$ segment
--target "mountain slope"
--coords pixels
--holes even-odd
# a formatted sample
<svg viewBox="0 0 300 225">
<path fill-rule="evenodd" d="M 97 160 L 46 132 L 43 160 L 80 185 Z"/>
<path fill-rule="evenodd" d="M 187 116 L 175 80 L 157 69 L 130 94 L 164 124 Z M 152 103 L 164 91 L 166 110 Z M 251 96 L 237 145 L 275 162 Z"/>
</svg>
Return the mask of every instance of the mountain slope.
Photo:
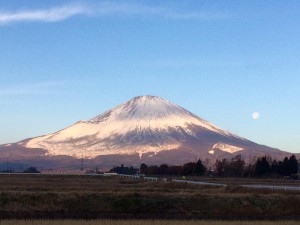
<svg viewBox="0 0 300 225">
<path fill-rule="evenodd" d="M 140 96 L 133 99 L 87 121 L 80 121 L 69 127 L 54 133 L 22 141 L 11 146 L 6 146 L 12 148 L 25 149 L 30 152 L 34 149 L 44 152 L 44 156 L 66 156 L 79 159 L 81 157 L 92 160 L 108 158 L 113 162 L 115 158 L 121 159 L 127 157 L 131 163 L 136 164 L 142 162 L 140 161 L 178 163 L 185 160 L 194 160 L 197 158 L 212 158 L 229 157 L 233 154 L 242 154 L 246 157 L 263 154 L 276 155 L 287 154 L 279 150 L 260 145 L 223 130 L 189 112 L 181 107 L 159 97 L 151 96 Z"/>
<path fill-rule="evenodd" d="M 195 128 L 200 128 L 207 132 L 212 132 L 225 137 L 240 139 L 232 134 L 222 130 L 204 120 L 201 119 L 184 109 L 161 98 L 152 96 L 141 96 L 133 99 L 88 121 L 81 121 L 65 129 L 52 134 L 32 139 L 24 145 L 28 148 L 36 148 L 47 149 L 50 155 L 67 155 L 75 157 L 80 157 L 93 158 L 98 155 L 117 154 L 133 154 L 137 153 L 141 155 L 148 152 L 177 149 L 181 146 L 181 141 L 197 138 Z"/>
</svg>

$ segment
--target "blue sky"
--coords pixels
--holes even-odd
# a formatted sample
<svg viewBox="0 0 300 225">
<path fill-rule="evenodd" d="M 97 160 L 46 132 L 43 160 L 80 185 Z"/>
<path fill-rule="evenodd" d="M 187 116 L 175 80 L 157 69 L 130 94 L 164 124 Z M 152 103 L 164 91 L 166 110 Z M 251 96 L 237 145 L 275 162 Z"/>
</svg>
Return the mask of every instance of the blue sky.
<svg viewBox="0 0 300 225">
<path fill-rule="evenodd" d="M 188 110 L 222 128 L 259 143 L 293 152 L 300 152 L 300 41 L 300 1 L 294 1 L 172 1 L 58 1 L 9 0 L 0 2 L 0 143 L 7 143 L 56 131 L 72 124 L 79 120 L 91 118 L 135 96 L 144 95 L 153 95 L 160 96 L 182 106 Z M 253 112 L 260 112 L 260 119 L 253 120 L 251 116 Z"/>
</svg>

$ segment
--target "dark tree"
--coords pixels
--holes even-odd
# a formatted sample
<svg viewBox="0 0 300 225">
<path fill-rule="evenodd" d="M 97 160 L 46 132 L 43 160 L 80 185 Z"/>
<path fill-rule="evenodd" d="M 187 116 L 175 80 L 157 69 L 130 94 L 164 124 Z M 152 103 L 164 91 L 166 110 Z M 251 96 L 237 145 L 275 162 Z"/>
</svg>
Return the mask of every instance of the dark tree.
<svg viewBox="0 0 300 225">
<path fill-rule="evenodd" d="M 245 163 L 240 154 L 232 158 L 230 162 L 226 164 L 225 165 L 225 171 L 224 169 L 225 176 L 241 177 L 244 171 L 244 167 Z"/>
<path fill-rule="evenodd" d="M 135 174 L 139 171 L 138 170 L 137 168 L 133 168 L 132 166 L 130 167 L 126 167 L 122 164 L 119 168 L 119 166 L 114 167 L 109 171 L 112 172 L 120 174 L 134 175 Z"/>
<path fill-rule="evenodd" d="M 228 161 L 225 159 L 219 160 L 217 159 L 215 163 L 215 168 L 217 176 L 224 176 L 225 174 L 225 168 L 227 167 Z"/>
<path fill-rule="evenodd" d="M 286 157 L 285 157 L 283 161 L 279 161 L 278 164 L 278 173 L 283 176 L 290 176 L 292 174 L 296 174 L 298 171 L 298 162 L 295 156 L 293 154 L 290 158 Z"/>
<path fill-rule="evenodd" d="M 147 172 L 148 166 L 146 164 L 142 163 L 140 167 L 140 173 L 143 174 L 147 174 Z"/>
<path fill-rule="evenodd" d="M 256 163 L 255 170 L 255 174 L 258 176 L 265 176 L 270 174 L 271 170 L 270 166 L 267 160 L 267 157 L 265 156 L 261 158 L 258 158 Z"/>
<path fill-rule="evenodd" d="M 292 155 L 289 159 L 289 163 L 287 164 L 289 164 L 288 169 L 289 167 L 289 175 L 298 173 L 298 161 L 295 156 L 296 155 Z"/>
<path fill-rule="evenodd" d="M 195 173 L 195 174 L 200 176 L 204 175 L 207 169 L 206 168 L 200 159 L 196 162 Z"/>
<path fill-rule="evenodd" d="M 255 174 L 255 164 L 253 165 L 254 164 L 249 164 L 245 166 L 243 176 L 248 177 L 249 177 L 249 178 L 254 176 Z"/>
<path fill-rule="evenodd" d="M 282 174 L 280 175 L 289 176 L 290 174 L 289 161 L 288 157 L 285 157 L 283 161 L 282 168 Z"/>
<path fill-rule="evenodd" d="M 170 175 L 178 176 L 181 176 L 183 172 L 183 167 L 181 166 L 171 166 L 169 167 Z"/>
<path fill-rule="evenodd" d="M 160 175 L 160 168 L 158 166 L 154 165 L 150 166 L 148 166 L 147 173 L 147 175 Z"/>
<path fill-rule="evenodd" d="M 36 167 L 30 167 L 26 169 L 22 172 L 25 173 L 40 173 L 39 169 L 38 171 Z"/>
<path fill-rule="evenodd" d="M 278 161 L 277 168 L 277 173 L 282 176 L 286 175 L 285 174 L 285 169 L 284 162 L 282 161 Z"/>
<path fill-rule="evenodd" d="M 196 163 L 192 162 L 188 163 L 187 163 L 183 165 L 183 175 L 194 175 L 196 170 Z"/>
<path fill-rule="evenodd" d="M 160 174 L 163 175 L 168 175 L 169 173 L 169 166 L 167 164 L 164 164 L 160 165 Z"/>
<path fill-rule="evenodd" d="M 275 160 L 274 159 L 270 167 L 270 170 L 272 174 L 278 174 L 279 172 L 279 163 Z"/>
</svg>

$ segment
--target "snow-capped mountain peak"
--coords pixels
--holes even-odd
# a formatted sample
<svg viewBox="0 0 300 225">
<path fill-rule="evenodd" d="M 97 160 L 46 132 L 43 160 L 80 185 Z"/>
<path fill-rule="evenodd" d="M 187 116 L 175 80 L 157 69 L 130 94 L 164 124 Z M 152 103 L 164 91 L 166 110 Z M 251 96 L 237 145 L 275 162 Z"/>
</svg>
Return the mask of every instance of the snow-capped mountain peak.
<svg viewBox="0 0 300 225">
<path fill-rule="evenodd" d="M 85 168 L 103 168 L 107 169 L 120 164 L 139 166 L 142 162 L 151 165 L 159 165 L 164 163 L 179 165 L 199 159 L 213 163 L 216 159 L 231 158 L 238 153 L 249 160 L 256 156 L 269 155 L 275 158 L 289 155 L 289 153 L 254 143 L 223 130 L 200 118 L 181 107 L 162 98 L 153 96 L 138 96 L 89 120 L 83 121 L 81 120 L 66 128 L 50 134 L 0 146 L 0 160 L 8 158 L 35 166 L 51 166 L 63 168 L 79 168 L 84 156 Z"/>
<path fill-rule="evenodd" d="M 205 128 L 219 133 L 225 135 L 230 135 L 229 133 L 224 131 L 217 127 L 200 118 L 179 106 L 168 101 L 160 97 L 152 96 L 140 96 L 132 99 L 127 102 L 116 107 L 88 121 L 91 123 L 97 124 L 102 123 L 110 123 L 111 126 L 114 123 L 125 123 L 132 128 L 133 127 L 137 127 L 140 129 L 149 129 L 157 130 L 166 129 L 170 127 L 181 127 L 186 129 L 190 125 L 199 125 Z M 119 133 L 125 130 L 118 129 L 117 133 Z M 123 124 L 121 127 L 128 127 Z"/>
<path fill-rule="evenodd" d="M 245 140 L 215 126 L 191 113 L 183 108 L 162 98 L 154 96 L 138 96 L 106 112 L 87 121 L 80 121 L 69 127 L 52 134 L 47 135 L 31 139 L 24 145 L 28 148 L 35 148 L 46 149 L 49 155 L 67 155 L 79 158 L 83 155 L 87 158 L 93 158 L 100 155 L 119 154 L 139 154 L 141 156 L 146 153 L 152 152 L 157 153 L 161 151 L 167 151 L 175 149 L 179 149 L 186 140 L 195 140 L 202 139 L 203 134 L 210 138 L 215 136 L 224 141 L 231 138 L 240 141 Z M 214 147 L 217 142 L 209 144 L 209 150 Z"/>
<path fill-rule="evenodd" d="M 165 118 L 172 114 L 180 115 L 185 113 L 183 109 L 176 105 L 159 97 L 153 96 L 140 96 L 134 98 L 123 104 L 118 106 L 113 109 L 90 120 L 92 122 L 101 122 L 109 116 L 113 120 L 127 120 L 125 119 L 134 120 L 149 120 L 156 119 Z"/>
</svg>

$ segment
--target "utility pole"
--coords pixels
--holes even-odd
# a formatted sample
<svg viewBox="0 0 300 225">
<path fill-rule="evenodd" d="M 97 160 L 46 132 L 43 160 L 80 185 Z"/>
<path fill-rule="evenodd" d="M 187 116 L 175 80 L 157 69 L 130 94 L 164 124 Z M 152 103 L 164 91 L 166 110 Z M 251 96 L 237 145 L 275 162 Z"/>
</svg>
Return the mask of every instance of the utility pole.
<svg viewBox="0 0 300 225">
<path fill-rule="evenodd" d="M 81 171 L 83 171 L 83 154 L 81 157 Z"/>
<path fill-rule="evenodd" d="M 20 172 L 24 172 L 23 165 L 23 157 L 21 160 L 20 168 Z"/>
</svg>

